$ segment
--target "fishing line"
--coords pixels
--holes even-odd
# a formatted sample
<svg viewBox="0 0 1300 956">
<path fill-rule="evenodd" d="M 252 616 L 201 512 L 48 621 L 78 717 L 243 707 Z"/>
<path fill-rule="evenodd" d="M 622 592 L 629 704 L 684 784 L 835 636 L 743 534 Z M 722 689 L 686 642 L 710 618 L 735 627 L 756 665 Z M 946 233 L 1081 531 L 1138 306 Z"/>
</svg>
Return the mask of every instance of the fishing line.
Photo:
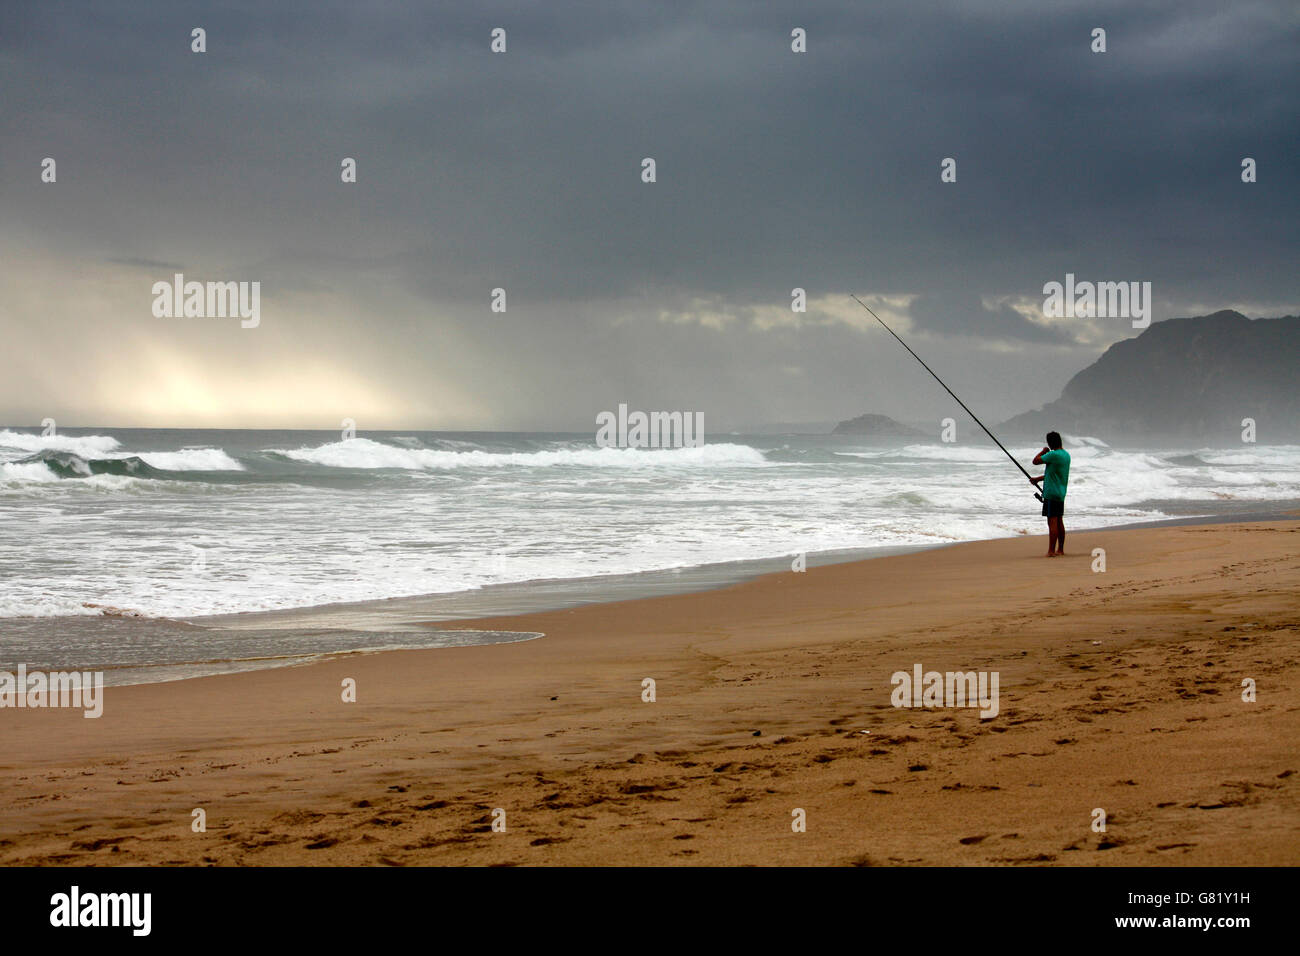
<svg viewBox="0 0 1300 956">
<path fill-rule="evenodd" d="M 861 306 L 914 357 L 983 430 L 998 446 L 1025 476 L 1035 488 L 1035 498 L 1042 502 L 1042 497 L 1028 472 L 982 422 L 922 359 L 919 355 L 854 294 L 850 296 Z"/>
</svg>

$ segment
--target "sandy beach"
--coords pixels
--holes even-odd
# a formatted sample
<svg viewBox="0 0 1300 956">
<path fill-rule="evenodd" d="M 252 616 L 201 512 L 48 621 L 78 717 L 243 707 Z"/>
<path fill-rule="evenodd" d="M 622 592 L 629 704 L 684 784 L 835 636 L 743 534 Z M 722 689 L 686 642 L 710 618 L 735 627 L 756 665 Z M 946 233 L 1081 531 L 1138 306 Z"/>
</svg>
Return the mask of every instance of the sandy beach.
<svg viewBox="0 0 1300 956">
<path fill-rule="evenodd" d="M 996 540 L 762 577 L 719 590 L 455 624 L 546 634 L 526 643 L 347 656 L 304 666 L 106 690 L 103 718 L 85 720 L 79 710 L 0 711 L 0 861 L 8 865 L 74 864 L 360 865 L 966 865 L 1294 865 L 1300 858 L 1300 665 L 1294 651 L 1300 620 L 1300 520 L 1069 533 L 1067 557 L 1044 560 L 1044 537 Z M 924 670 L 999 672 L 999 713 L 983 721 L 975 709 L 893 707 L 891 674 Z M 341 700 L 346 678 L 356 680 L 356 703 Z M 194 809 L 206 813 L 206 833 L 191 830 Z M 1257 682 L 1257 701 L 1242 701 L 1245 679 Z M 1094 548 L 1105 549 L 1106 571 L 1094 572 Z M 642 700 L 645 678 L 654 680 L 655 701 Z M 1098 808 L 1105 812 L 1105 833 L 1092 828 Z M 791 829 L 801 809 L 807 832 Z"/>
</svg>

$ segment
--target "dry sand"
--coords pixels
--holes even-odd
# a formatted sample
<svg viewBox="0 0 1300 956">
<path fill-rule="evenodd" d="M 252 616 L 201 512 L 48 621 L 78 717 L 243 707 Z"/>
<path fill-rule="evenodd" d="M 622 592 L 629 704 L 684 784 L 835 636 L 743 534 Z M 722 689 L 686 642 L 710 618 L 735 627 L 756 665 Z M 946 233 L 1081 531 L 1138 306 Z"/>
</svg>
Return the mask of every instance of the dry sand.
<svg viewBox="0 0 1300 956">
<path fill-rule="evenodd" d="M 453 625 L 546 632 L 542 639 L 520 644 L 347 656 L 306 666 L 107 690 L 104 717 L 84 720 L 79 711 L 0 710 L 0 862 L 8 864 L 1072 864 L 1287 865 L 1300 861 L 1300 664 L 1294 651 L 1300 620 L 1300 521 L 1070 533 L 1066 558 L 1041 558 L 1045 538 L 998 540 L 758 578 L 726 589 Z M 891 707 L 891 675 L 918 663 L 928 670 L 998 670 L 1001 713 L 984 722 L 971 710 Z M 357 680 L 357 703 L 342 703 L 340 687 L 348 676 Z M 191 832 L 193 809 L 206 811 L 207 832 Z M 656 680 L 657 701 L 642 702 L 642 679 Z M 1258 682 L 1258 701 L 1242 701 L 1244 678 Z M 1106 572 L 1091 571 L 1095 547 L 1106 549 Z M 505 809 L 506 832 L 491 830 L 493 809 Z M 1107 813 L 1106 833 L 1092 830 L 1094 807 Z M 806 812 L 807 831 L 792 832 L 794 809 Z"/>
</svg>

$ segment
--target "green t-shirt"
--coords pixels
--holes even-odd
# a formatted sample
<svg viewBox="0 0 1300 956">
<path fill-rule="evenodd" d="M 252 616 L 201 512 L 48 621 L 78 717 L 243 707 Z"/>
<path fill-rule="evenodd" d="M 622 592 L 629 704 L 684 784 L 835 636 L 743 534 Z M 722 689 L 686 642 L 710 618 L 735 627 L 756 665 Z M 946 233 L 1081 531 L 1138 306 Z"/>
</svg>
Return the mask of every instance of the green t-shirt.
<svg viewBox="0 0 1300 956">
<path fill-rule="evenodd" d="M 1045 476 L 1042 487 L 1042 492 L 1044 499 L 1060 501 L 1064 501 L 1066 496 L 1070 463 L 1070 454 L 1062 449 L 1048 451 L 1040 456 L 1040 460 L 1045 466 Z"/>
</svg>

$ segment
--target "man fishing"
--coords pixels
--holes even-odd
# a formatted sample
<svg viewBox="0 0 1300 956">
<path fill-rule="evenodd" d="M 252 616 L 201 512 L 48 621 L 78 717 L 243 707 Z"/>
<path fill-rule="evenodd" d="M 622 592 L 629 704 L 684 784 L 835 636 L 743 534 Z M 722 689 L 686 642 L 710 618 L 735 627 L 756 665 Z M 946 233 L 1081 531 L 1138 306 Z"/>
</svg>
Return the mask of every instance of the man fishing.
<svg viewBox="0 0 1300 956">
<path fill-rule="evenodd" d="M 1046 557 L 1063 556 L 1065 535 L 1063 520 L 1064 504 L 1067 488 L 1070 463 L 1070 454 L 1062 448 L 1062 439 L 1058 432 L 1052 431 L 1046 434 L 1047 445 L 1033 460 L 1033 464 L 1045 466 L 1045 474 L 1029 479 L 1036 484 L 1042 481 L 1042 515 L 1047 518 L 1049 539 Z"/>
</svg>

